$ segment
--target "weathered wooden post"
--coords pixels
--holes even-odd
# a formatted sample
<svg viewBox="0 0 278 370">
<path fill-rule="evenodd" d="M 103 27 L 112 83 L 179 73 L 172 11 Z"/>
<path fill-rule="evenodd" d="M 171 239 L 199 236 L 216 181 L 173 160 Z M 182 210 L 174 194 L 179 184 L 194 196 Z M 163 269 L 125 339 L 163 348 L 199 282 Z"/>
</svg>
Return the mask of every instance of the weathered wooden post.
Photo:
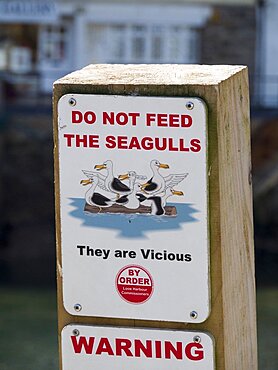
<svg viewBox="0 0 278 370">
<path fill-rule="evenodd" d="M 138 369 L 257 370 L 257 360 L 251 177 L 248 79 L 246 66 L 149 65 L 92 65 L 58 80 L 54 85 L 54 116 L 58 302 L 61 370 Z"/>
</svg>

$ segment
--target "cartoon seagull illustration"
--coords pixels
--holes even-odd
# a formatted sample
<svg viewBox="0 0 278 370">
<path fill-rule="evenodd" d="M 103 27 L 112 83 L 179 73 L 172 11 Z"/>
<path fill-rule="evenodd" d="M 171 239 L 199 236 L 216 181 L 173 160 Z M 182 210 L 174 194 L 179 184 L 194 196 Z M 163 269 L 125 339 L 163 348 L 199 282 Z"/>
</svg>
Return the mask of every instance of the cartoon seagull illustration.
<svg viewBox="0 0 278 370">
<path fill-rule="evenodd" d="M 127 202 L 123 205 L 127 208 L 131 209 L 135 209 L 139 207 L 140 205 L 139 199 L 136 195 L 141 189 L 141 185 L 138 183 L 136 183 L 136 180 L 145 180 L 147 176 L 137 175 L 135 171 L 130 171 L 126 174 L 118 176 L 120 180 L 124 180 L 129 179 L 129 187 L 132 191 L 128 194 L 123 196 L 119 199 L 119 201 L 123 198 L 127 198 Z"/>
<path fill-rule="evenodd" d="M 91 181 L 94 176 L 97 176 L 99 180 L 98 186 L 104 190 L 108 191 L 108 190 L 105 186 L 105 176 L 104 176 L 101 174 L 96 172 L 84 170 L 81 171 L 89 178 L 85 180 L 81 180 L 80 183 L 85 186 L 86 185 L 88 185 L 92 183 L 92 181 Z"/>
<path fill-rule="evenodd" d="M 172 188 L 174 187 L 184 180 L 188 175 L 188 173 L 183 173 L 181 174 L 171 174 L 165 177 L 164 176 L 165 186 L 164 190 L 165 192 L 168 188 Z"/>
<path fill-rule="evenodd" d="M 185 194 L 181 191 L 177 191 L 172 188 L 167 188 L 166 191 L 149 197 L 146 197 L 138 192 L 137 196 L 139 200 L 142 204 L 147 201 L 148 203 L 151 202 L 151 214 L 154 215 L 164 215 L 165 213 L 165 208 L 168 198 L 174 195 L 179 196 L 181 196 Z"/>
<path fill-rule="evenodd" d="M 99 207 L 101 212 L 102 207 L 103 208 L 112 206 L 115 202 L 115 200 L 109 198 L 98 192 L 95 191 L 98 186 L 104 190 L 106 190 L 102 179 L 100 178 L 99 177 L 97 173 L 90 173 L 89 175 L 88 171 L 84 171 L 82 172 L 87 172 L 87 176 L 91 176 L 89 180 L 81 180 L 81 184 L 85 186 L 86 185 L 92 184 L 92 185 L 86 193 L 85 196 L 86 202 L 90 205 Z"/>
<path fill-rule="evenodd" d="M 96 164 L 94 168 L 99 171 L 99 170 L 106 169 L 107 171 L 107 175 L 105 178 L 105 185 L 107 189 L 111 192 L 116 194 L 118 199 L 119 199 L 121 195 L 126 195 L 131 192 L 131 189 L 117 178 L 114 176 L 113 171 L 113 162 L 110 160 L 106 160 L 103 164 L 97 165 Z"/>
<path fill-rule="evenodd" d="M 164 177 L 159 173 L 159 169 L 162 168 L 166 169 L 170 167 L 166 164 L 162 164 L 158 161 L 157 160 L 153 160 L 150 162 L 150 166 L 152 170 L 153 174 L 152 178 L 146 183 L 142 185 L 141 190 L 145 193 L 151 195 L 155 195 L 164 192 L 169 188 L 172 188 L 179 184 L 182 181 L 188 176 L 188 173 L 178 174 L 171 174 L 165 177 Z"/>
<path fill-rule="evenodd" d="M 161 206 L 163 210 L 163 214 L 165 214 L 165 208 L 168 198 L 174 195 L 178 196 L 182 196 L 185 194 L 181 191 L 175 190 L 173 188 L 169 188 L 169 186 L 163 194 L 161 194 Z M 155 211 L 156 210 L 152 211 L 155 212 Z M 155 214 L 157 214 L 156 212 Z"/>
<path fill-rule="evenodd" d="M 157 160 L 153 160 L 150 162 L 150 166 L 152 171 L 152 176 L 148 181 L 148 182 L 142 185 L 141 189 L 145 191 L 145 192 L 149 194 L 153 194 L 158 193 L 164 190 L 165 186 L 165 180 L 163 176 L 159 173 L 159 168 L 168 169 L 170 165 L 161 163 Z"/>
</svg>

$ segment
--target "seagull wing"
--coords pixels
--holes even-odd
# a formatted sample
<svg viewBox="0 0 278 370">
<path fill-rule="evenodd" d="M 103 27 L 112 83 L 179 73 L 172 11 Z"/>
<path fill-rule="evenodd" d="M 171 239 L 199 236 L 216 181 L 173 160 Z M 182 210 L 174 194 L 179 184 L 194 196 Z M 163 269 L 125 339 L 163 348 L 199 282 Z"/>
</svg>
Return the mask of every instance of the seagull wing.
<svg viewBox="0 0 278 370">
<path fill-rule="evenodd" d="M 123 192 L 129 192 L 130 190 L 131 189 L 119 180 L 120 179 L 114 178 L 111 184 L 112 189 L 116 191 Z"/>
<path fill-rule="evenodd" d="M 174 187 L 184 180 L 188 175 L 188 173 L 183 173 L 185 174 L 172 174 L 165 177 L 164 176 L 165 184 L 165 189 Z"/>
<path fill-rule="evenodd" d="M 91 171 L 83 170 L 81 171 L 90 179 L 91 179 L 96 176 L 97 178 L 98 176 L 98 187 L 102 189 L 102 190 L 109 191 L 109 190 L 105 185 L 105 176 L 99 173 Z"/>
<path fill-rule="evenodd" d="M 158 184 L 155 182 L 153 182 L 153 177 L 149 179 L 146 183 L 141 186 L 143 186 L 145 191 L 150 192 L 154 191 L 158 188 Z"/>
<path fill-rule="evenodd" d="M 102 206 L 108 206 L 113 203 L 110 199 L 103 195 L 99 193 L 94 193 L 92 197 L 92 200 L 95 205 Z"/>
</svg>

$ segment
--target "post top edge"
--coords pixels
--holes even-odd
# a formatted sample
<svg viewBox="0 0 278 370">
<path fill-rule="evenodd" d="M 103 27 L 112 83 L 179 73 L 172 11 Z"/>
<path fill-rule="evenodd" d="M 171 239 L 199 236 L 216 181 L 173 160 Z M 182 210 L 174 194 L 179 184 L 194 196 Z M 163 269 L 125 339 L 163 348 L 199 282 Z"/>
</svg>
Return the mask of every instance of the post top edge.
<svg viewBox="0 0 278 370">
<path fill-rule="evenodd" d="M 202 65 L 158 64 L 91 64 L 80 70 L 75 71 L 55 81 L 54 85 L 67 84 L 83 84 L 106 85 L 182 85 L 186 84 L 191 85 L 216 85 L 247 68 L 246 66 L 234 65 Z"/>
</svg>

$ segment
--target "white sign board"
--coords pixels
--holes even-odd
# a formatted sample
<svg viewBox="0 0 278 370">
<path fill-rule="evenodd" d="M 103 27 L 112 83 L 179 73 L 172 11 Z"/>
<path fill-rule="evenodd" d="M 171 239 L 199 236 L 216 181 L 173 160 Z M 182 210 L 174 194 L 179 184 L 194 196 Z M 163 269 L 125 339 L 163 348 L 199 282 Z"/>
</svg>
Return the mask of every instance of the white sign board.
<svg viewBox="0 0 278 370">
<path fill-rule="evenodd" d="M 189 322 L 203 322 L 209 316 L 209 271 L 207 209 L 207 160 L 206 107 L 200 99 L 177 98 L 83 95 L 63 95 L 58 104 L 59 158 L 60 186 L 63 299 L 65 309 L 71 314 L 77 315 Z"/>
<path fill-rule="evenodd" d="M 25 23 L 45 23 L 52 22 L 57 20 L 57 5 L 55 1 L 45 0 L 0 0 L 0 21 L 4 23 L 12 23 L 16 22 Z"/>
<path fill-rule="evenodd" d="M 101 370 L 105 369 L 122 370 L 132 370 L 130 369 L 143 370 L 149 369 L 156 370 L 169 370 L 169 368 L 177 370 L 214 370 L 214 346 L 212 338 L 207 334 L 202 332 L 154 330 L 146 329 L 120 328 L 69 325 L 64 328 L 62 332 L 62 370 L 68 370 L 72 369 L 79 370 Z"/>
</svg>

